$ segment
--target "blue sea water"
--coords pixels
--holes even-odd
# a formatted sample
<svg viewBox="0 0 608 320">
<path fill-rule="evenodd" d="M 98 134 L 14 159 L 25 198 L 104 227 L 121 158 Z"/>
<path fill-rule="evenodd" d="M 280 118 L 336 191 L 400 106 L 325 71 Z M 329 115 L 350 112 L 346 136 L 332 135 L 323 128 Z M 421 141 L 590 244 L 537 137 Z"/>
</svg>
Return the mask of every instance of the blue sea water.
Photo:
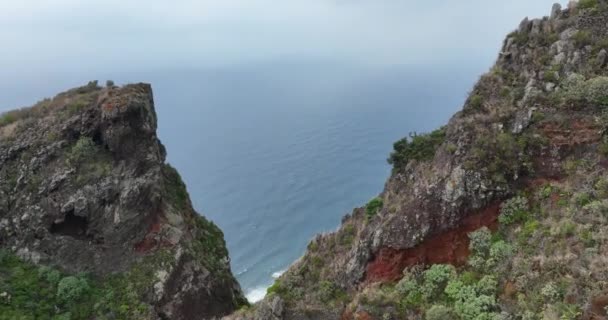
<svg viewBox="0 0 608 320">
<path fill-rule="evenodd" d="M 459 110 L 469 90 L 484 66 L 473 64 L 469 66 L 421 68 L 404 67 L 366 68 L 329 62 L 311 62 L 293 61 L 243 67 L 231 67 L 192 71 L 161 71 L 144 73 L 114 74 L 110 77 L 118 83 L 145 81 L 153 84 L 159 123 L 159 136 L 168 149 L 168 160 L 178 169 L 186 183 L 196 209 L 219 225 L 224 232 L 231 258 L 232 268 L 249 299 L 253 301 L 260 299 L 274 279 L 303 253 L 308 242 L 315 234 L 335 230 L 339 225 L 341 217 L 378 194 L 390 172 L 386 159 L 392 148 L 392 143 L 414 131 L 423 132 L 435 129 L 446 122 L 453 113 Z M 6 88 L 3 104 L 11 106 L 31 104 L 40 98 L 86 81 L 79 78 L 67 78 L 50 83 L 28 84 L 26 92 Z"/>
<path fill-rule="evenodd" d="M 454 112 L 459 109 L 478 74 L 467 68 L 437 72 L 404 68 L 374 70 L 322 65 L 283 64 L 278 68 L 268 67 L 245 70 L 221 70 L 194 75 L 179 86 L 167 79 L 155 81 L 156 102 L 160 119 L 160 135 L 168 149 L 169 159 L 181 172 L 197 209 L 217 223 L 224 231 L 231 257 L 233 270 L 249 299 L 253 301 L 260 299 L 274 279 L 303 253 L 308 242 L 317 233 L 336 230 L 342 216 L 365 203 L 380 192 L 390 172 L 386 159 L 392 148 L 393 142 L 413 131 L 423 132 L 434 129 L 445 123 Z"/>
</svg>

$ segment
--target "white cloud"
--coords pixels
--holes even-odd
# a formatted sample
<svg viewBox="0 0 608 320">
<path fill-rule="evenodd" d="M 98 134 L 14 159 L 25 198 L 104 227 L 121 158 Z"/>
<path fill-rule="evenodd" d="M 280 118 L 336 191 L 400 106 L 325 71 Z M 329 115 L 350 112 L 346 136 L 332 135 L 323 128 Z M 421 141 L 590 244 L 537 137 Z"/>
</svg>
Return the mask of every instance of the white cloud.
<svg viewBox="0 0 608 320">
<path fill-rule="evenodd" d="M 137 1 L 113 0 L 23 0 L 0 3 L 0 67 L 4 72 L 20 73 L 24 70 L 70 70 L 115 68 L 130 69 L 205 67 L 220 64 L 245 64 L 263 60 L 309 58 L 332 59 L 368 64 L 424 64 L 494 57 L 504 34 L 515 27 L 523 16 L 540 16 L 549 12 L 551 0 L 514 0 L 510 1 L 486 0 L 455 1 L 451 0 L 416 1 L 408 0 L 293 0 L 289 1 L 251 0 L 181 0 L 169 1 L 159 0 Z"/>
</svg>

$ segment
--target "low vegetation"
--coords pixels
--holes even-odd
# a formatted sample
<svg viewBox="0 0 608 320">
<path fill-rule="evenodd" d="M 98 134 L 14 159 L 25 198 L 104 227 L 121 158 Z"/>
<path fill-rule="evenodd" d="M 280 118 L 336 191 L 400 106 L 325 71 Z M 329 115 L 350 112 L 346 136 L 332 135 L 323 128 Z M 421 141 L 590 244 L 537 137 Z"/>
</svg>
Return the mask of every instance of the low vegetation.
<svg viewBox="0 0 608 320">
<path fill-rule="evenodd" d="M 482 228 L 469 234 L 470 254 L 467 265 L 456 267 L 449 265 L 417 265 L 404 270 L 404 277 L 397 283 L 366 290 L 358 297 L 359 307 L 371 314 L 375 318 L 407 318 L 423 314 L 425 319 L 503 319 L 506 314 L 518 319 L 559 319 L 572 320 L 580 318 L 591 297 L 603 297 L 604 288 L 608 285 L 608 279 L 605 275 L 603 257 L 600 253 L 605 245 L 605 235 L 608 230 L 608 176 L 597 177 L 584 175 L 587 179 L 565 184 L 548 184 L 507 200 L 502 204 L 499 219 L 501 227 L 495 232 Z M 580 176 L 581 172 L 575 172 L 572 178 Z M 592 170 L 584 167 L 578 170 Z M 600 309 L 606 306 L 600 303 Z"/>
<path fill-rule="evenodd" d="M 572 74 L 563 84 L 564 90 L 555 94 L 556 98 L 560 99 L 563 105 L 573 105 L 590 104 L 602 107 L 608 106 L 608 77 L 602 76 L 594 77 L 586 81 L 582 75 Z"/>
<path fill-rule="evenodd" d="M 22 261 L 14 255 L 6 251 L 0 251 L 0 319 L 11 319 L 28 320 L 41 319 L 64 320 L 113 319 L 141 319 L 150 316 L 152 311 L 149 305 L 143 302 L 143 298 L 149 290 L 149 284 L 154 283 L 156 269 L 170 261 L 164 252 L 150 257 L 124 274 L 114 275 L 102 281 L 92 279 L 87 274 L 71 275 L 66 275 L 55 269 L 48 267 L 40 267 Z"/>
<path fill-rule="evenodd" d="M 593 9 L 598 7 L 599 5 L 599 1 L 597 0 L 579 0 L 578 5 L 577 7 L 580 9 Z"/>
<path fill-rule="evenodd" d="M 40 101 L 31 107 L 22 108 L 0 113 L 0 127 L 6 126 L 20 121 L 24 121 L 30 119 L 39 119 L 49 114 L 51 108 L 60 108 L 64 117 L 72 116 L 82 109 L 95 101 L 101 88 L 97 85 L 97 81 L 91 81 L 85 86 L 80 87 L 59 95 L 53 100 L 47 98 Z"/>
<path fill-rule="evenodd" d="M 189 198 L 186 186 L 182 180 L 181 177 L 175 168 L 168 164 L 165 164 L 162 171 L 164 183 L 165 191 L 166 196 L 167 194 L 167 201 L 173 206 L 177 209 L 182 210 L 186 209 L 189 205 Z"/>
<path fill-rule="evenodd" d="M 374 216 L 382 209 L 383 205 L 383 200 L 380 198 L 374 198 L 367 203 L 365 207 L 366 213 L 366 215 L 368 219 L 373 217 Z"/>
<path fill-rule="evenodd" d="M 445 128 L 441 128 L 430 133 L 419 135 L 415 133 L 410 134 L 410 138 L 404 138 L 396 142 L 393 146 L 394 150 L 388 159 L 389 164 L 393 165 L 394 169 L 398 171 L 404 169 L 410 161 L 425 161 L 431 159 L 435 154 L 437 147 L 443 143 L 445 139 Z"/>
</svg>

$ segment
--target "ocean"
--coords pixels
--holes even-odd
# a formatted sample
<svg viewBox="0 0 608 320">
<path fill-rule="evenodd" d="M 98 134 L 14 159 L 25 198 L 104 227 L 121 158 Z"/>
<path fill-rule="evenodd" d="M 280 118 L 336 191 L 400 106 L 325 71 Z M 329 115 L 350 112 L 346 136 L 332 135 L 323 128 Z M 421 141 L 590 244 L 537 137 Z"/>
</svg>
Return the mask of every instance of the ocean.
<svg viewBox="0 0 608 320">
<path fill-rule="evenodd" d="M 185 83 L 164 79 L 154 80 L 160 135 L 168 150 L 169 159 L 180 171 L 196 208 L 220 226 L 224 232 L 232 261 L 232 268 L 249 300 L 256 301 L 263 297 L 268 286 L 303 253 L 309 241 L 318 233 L 333 231 L 339 226 L 341 217 L 380 193 L 391 169 L 386 160 L 394 142 L 412 132 L 426 132 L 445 124 L 451 115 L 459 109 L 478 74 L 467 68 L 439 72 L 402 68 L 373 70 L 331 65 L 308 65 L 295 63 L 241 70 L 219 70 L 190 75 Z"/>
</svg>

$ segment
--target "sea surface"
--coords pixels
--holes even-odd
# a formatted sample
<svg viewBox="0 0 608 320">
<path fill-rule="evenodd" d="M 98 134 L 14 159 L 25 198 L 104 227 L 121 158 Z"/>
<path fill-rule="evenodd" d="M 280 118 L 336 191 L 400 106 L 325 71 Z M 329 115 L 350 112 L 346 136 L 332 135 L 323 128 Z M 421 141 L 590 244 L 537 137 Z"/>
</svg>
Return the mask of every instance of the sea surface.
<svg viewBox="0 0 608 320">
<path fill-rule="evenodd" d="M 113 74 L 112 78 L 117 84 L 141 81 L 152 83 L 159 120 L 159 136 L 168 149 L 168 160 L 178 169 L 186 183 L 196 209 L 221 227 L 225 235 L 231 258 L 232 269 L 250 301 L 260 300 L 270 284 L 302 254 L 314 234 L 336 230 L 343 216 L 381 192 L 390 170 L 386 160 L 392 148 L 392 143 L 412 132 L 427 132 L 445 124 L 453 113 L 459 110 L 468 92 L 484 67 L 476 63 L 470 66 L 421 68 L 401 67 L 367 68 L 330 62 L 283 61 L 253 66 L 181 71 L 177 70 L 122 74 Z M 88 79 L 75 76 L 47 81 L 41 79 L 39 84 L 17 85 L 6 89 L 0 110 L 21 105 L 31 105 L 37 100 L 67 88 L 85 83 Z"/>
</svg>

